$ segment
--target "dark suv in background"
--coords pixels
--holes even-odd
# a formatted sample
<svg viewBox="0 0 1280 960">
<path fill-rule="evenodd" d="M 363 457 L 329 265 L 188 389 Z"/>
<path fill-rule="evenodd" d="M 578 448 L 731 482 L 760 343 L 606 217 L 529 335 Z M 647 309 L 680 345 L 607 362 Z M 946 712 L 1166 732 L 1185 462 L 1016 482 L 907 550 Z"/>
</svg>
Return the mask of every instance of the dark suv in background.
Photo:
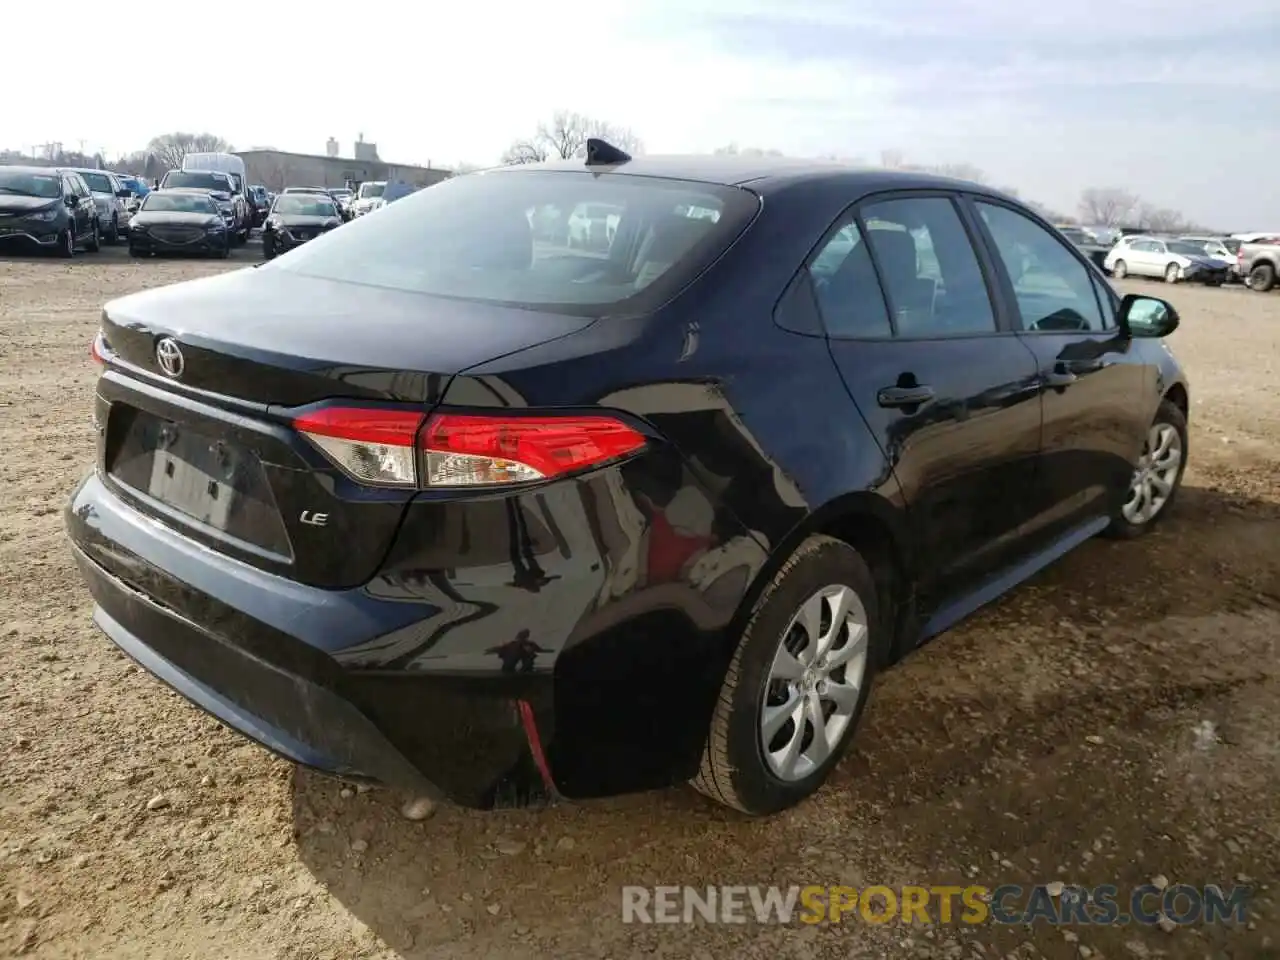
<svg viewBox="0 0 1280 960">
<path fill-rule="evenodd" d="M 0 166 L 0 250 L 21 248 L 47 250 L 68 258 L 73 257 L 77 246 L 96 253 L 100 245 L 100 222 L 97 207 L 89 187 L 77 173 L 43 167 Z"/>
<path fill-rule="evenodd" d="M 232 174 L 218 172 L 169 170 L 160 182 L 159 189 L 178 188 L 208 190 L 212 195 L 237 241 L 243 243 L 252 227 L 252 214 L 243 195 L 237 193 L 236 182 Z"/>
</svg>

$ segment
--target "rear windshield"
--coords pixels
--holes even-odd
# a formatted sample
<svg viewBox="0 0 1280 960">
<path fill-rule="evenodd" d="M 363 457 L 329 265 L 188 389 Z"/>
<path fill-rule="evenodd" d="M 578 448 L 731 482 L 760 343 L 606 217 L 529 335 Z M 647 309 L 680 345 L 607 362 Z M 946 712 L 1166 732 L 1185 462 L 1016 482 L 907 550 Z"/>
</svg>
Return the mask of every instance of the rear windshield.
<svg viewBox="0 0 1280 960">
<path fill-rule="evenodd" d="M 665 301 L 724 251 L 750 222 L 760 206 L 757 196 L 739 188 L 684 181 L 572 171 L 503 171 L 451 179 L 415 193 L 369 217 L 361 218 L 276 262 L 276 267 L 304 275 L 448 297 L 589 315 L 603 308 L 649 309 Z"/>
<path fill-rule="evenodd" d="M 171 170 L 165 176 L 161 186 L 168 188 L 192 188 L 232 193 L 230 179 L 224 174 L 217 174 L 205 172 L 192 172 Z"/>
</svg>

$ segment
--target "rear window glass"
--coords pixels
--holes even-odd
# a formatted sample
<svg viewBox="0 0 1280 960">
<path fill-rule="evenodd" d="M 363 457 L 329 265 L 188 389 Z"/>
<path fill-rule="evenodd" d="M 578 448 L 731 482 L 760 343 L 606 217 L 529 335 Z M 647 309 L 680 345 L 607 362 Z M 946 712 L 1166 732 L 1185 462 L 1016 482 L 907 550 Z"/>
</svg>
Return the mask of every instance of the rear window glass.
<svg viewBox="0 0 1280 960">
<path fill-rule="evenodd" d="M 760 206 L 757 196 L 740 188 L 666 179 L 572 171 L 502 171 L 448 180 L 407 197 L 293 252 L 273 266 L 299 274 L 435 295 L 588 315 L 605 308 L 648 309 L 665 301 L 724 251 L 749 223 Z"/>
</svg>

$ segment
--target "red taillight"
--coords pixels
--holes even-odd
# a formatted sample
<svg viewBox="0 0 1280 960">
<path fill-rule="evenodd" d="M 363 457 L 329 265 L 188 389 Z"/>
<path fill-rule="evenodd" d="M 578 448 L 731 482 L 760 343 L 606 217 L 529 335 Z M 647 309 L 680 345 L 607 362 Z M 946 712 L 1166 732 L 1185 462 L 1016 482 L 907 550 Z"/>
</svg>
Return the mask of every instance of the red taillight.
<svg viewBox="0 0 1280 960">
<path fill-rule="evenodd" d="M 94 362 L 100 365 L 105 365 L 106 361 L 103 351 L 102 343 L 103 339 L 101 331 L 94 336 L 91 342 L 91 356 Z"/>
<path fill-rule="evenodd" d="M 542 480 L 585 469 L 637 452 L 648 442 L 642 434 L 612 417 L 596 415 L 494 417 L 468 414 L 440 414 L 430 417 L 423 428 L 421 413 L 373 408 L 330 407 L 296 418 L 293 425 L 353 478 L 373 485 L 424 488 L 489 486 Z"/>
</svg>

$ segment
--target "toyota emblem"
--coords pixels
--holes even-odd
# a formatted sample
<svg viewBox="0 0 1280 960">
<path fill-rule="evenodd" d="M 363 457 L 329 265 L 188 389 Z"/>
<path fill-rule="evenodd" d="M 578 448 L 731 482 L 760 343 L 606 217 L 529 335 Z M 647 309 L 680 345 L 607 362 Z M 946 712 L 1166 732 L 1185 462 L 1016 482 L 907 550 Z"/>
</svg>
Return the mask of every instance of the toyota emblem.
<svg viewBox="0 0 1280 960">
<path fill-rule="evenodd" d="M 159 340 L 156 347 L 156 358 L 161 369 L 168 377 L 177 378 L 183 374 L 185 364 L 184 357 L 179 346 L 175 340 L 168 336 Z"/>
</svg>

